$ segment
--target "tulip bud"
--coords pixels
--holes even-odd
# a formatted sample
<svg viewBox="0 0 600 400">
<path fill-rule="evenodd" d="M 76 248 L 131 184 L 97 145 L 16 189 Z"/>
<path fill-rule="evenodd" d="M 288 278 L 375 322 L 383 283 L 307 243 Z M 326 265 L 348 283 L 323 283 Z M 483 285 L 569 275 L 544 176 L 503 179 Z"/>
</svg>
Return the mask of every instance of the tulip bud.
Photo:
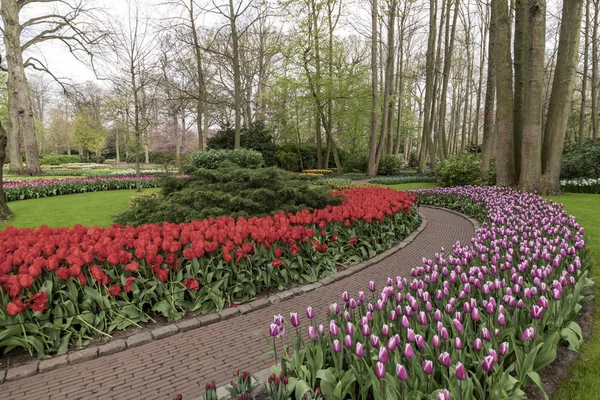
<svg viewBox="0 0 600 400">
<path fill-rule="evenodd" d="M 363 291 L 359 291 L 358 298 L 361 303 L 364 303 L 365 301 L 365 295 Z"/>
<path fill-rule="evenodd" d="M 453 344 L 455 349 L 460 350 L 463 348 L 462 339 L 461 341 L 460 337 L 455 337 Z"/>
<path fill-rule="evenodd" d="M 414 358 L 415 356 L 415 354 L 411 344 L 410 343 L 406 343 L 404 349 L 405 356 L 408 358 Z"/>
<path fill-rule="evenodd" d="M 384 363 L 382 364 L 387 364 L 388 360 L 388 351 L 384 346 L 380 347 L 378 357 L 379 362 Z"/>
<path fill-rule="evenodd" d="M 355 331 L 354 326 L 351 322 L 347 322 L 346 325 L 346 333 L 350 335 L 353 335 Z"/>
<path fill-rule="evenodd" d="M 521 338 L 522 342 L 524 342 L 531 339 L 532 341 L 535 337 L 535 331 L 533 327 L 528 327 L 530 328 L 525 329 L 523 333 Z"/>
<path fill-rule="evenodd" d="M 309 326 L 308 329 L 308 333 L 310 337 L 314 340 L 316 340 L 318 338 L 318 334 L 316 330 L 313 326 Z"/>
<path fill-rule="evenodd" d="M 464 330 L 464 328 L 462 324 L 459 320 L 455 318 L 453 321 L 454 326 L 457 331 L 457 332 L 462 333 Z"/>
<path fill-rule="evenodd" d="M 329 329 L 331 335 L 333 336 L 337 336 L 339 333 L 339 328 L 336 324 L 335 320 L 331 320 L 330 322 Z"/>
<path fill-rule="evenodd" d="M 370 337 L 370 339 L 372 347 L 379 347 L 380 343 L 379 337 L 374 334 L 373 333 Z"/>
<path fill-rule="evenodd" d="M 493 357 L 495 364 L 498 360 L 498 355 L 496 351 L 492 349 L 489 349 L 488 354 L 489 356 Z"/>
<path fill-rule="evenodd" d="M 467 375 L 466 370 L 464 366 L 461 362 L 457 362 L 456 367 L 456 378 L 462 381 L 467 379 Z"/>
<path fill-rule="evenodd" d="M 365 336 L 369 336 L 371 332 L 370 333 L 370 328 L 368 324 L 365 324 L 361 326 L 361 330 L 363 335 Z"/>
<path fill-rule="evenodd" d="M 344 344 L 347 348 L 351 348 L 352 346 L 352 339 L 350 335 L 346 335 L 344 339 Z"/>
<path fill-rule="evenodd" d="M 349 302 L 350 298 L 349 293 L 346 291 L 344 291 L 342 295 L 342 299 L 345 303 Z"/>
<path fill-rule="evenodd" d="M 368 285 L 369 289 L 369 292 L 370 290 L 373 294 L 376 290 L 376 286 L 374 281 L 370 281 Z"/>
<path fill-rule="evenodd" d="M 398 364 L 396 366 L 396 375 L 399 380 L 403 382 L 408 380 L 408 376 L 406 368 L 402 365 Z"/>
<path fill-rule="evenodd" d="M 482 363 L 482 367 L 486 372 L 490 372 L 493 370 L 494 364 L 494 360 L 492 356 L 486 356 L 483 361 Z"/>
<path fill-rule="evenodd" d="M 415 340 L 415 335 L 414 330 L 413 330 L 409 328 L 407 331 L 407 340 L 411 342 L 414 342 Z"/>
<path fill-rule="evenodd" d="M 342 351 L 341 342 L 340 344 L 339 340 L 335 339 L 332 343 L 332 347 L 334 351 L 334 352 L 338 353 Z"/>
<path fill-rule="evenodd" d="M 424 360 L 423 366 L 423 370 L 425 374 L 430 375 L 433 373 L 433 362 L 430 360 Z"/>
<path fill-rule="evenodd" d="M 499 353 L 502 357 L 503 356 L 509 351 L 510 347 L 508 342 L 503 342 L 499 347 Z"/>
<path fill-rule="evenodd" d="M 394 337 L 390 337 L 387 342 L 386 347 L 387 347 L 389 351 L 393 351 L 396 349 L 397 345 L 397 341 L 395 335 Z"/>
<path fill-rule="evenodd" d="M 417 316 L 417 323 L 423 326 L 427 324 L 427 317 L 425 312 L 421 311 L 420 311 Z"/>
<path fill-rule="evenodd" d="M 447 368 L 449 368 L 451 364 L 450 354 L 447 352 L 443 352 L 438 358 L 439 363 L 443 366 Z"/>
<path fill-rule="evenodd" d="M 274 323 L 273 322 L 270 326 L 270 336 L 275 337 L 279 336 L 279 334 L 280 330 L 278 325 Z"/>
<path fill-rule="evenodd" d="M 307 318 L 311 319 L 315 317 L 315 313 L 312 307 L 308 306 L 310 307 L 307 307 L 306 312 Z"/>
<path fill-rule="evenodd" d="M 362 358 L 364 355 L 364 349 L 363 345 L 359 342 L 356 343 L 355 354 L 360 358 Z"/>
<path fill-rule="evenodd" d="M 375 367 L 375 374 L 377 377 L 377 378 L 381 379 L 385 378 L 385 365 L 378 361 Z"/>
<path fill-rule="evenodd" d="M 300 324 L 298 313 L 293 312 L 291 313 L 290 314 L 290 321 L 293 327 L 297 328 Z"/>
<path fill-rule="evenodd" d="M 506 324 L 506 319 L 504 314 L 499 314 L 498 318 L 498 322 L 501 326 L 505 326 Z"/>
<path fill-rule="evenodd" d="M 474 342 L 473 347 L 476 351 L 480 351 L 482 347 L 482 342 L 480 338 L 476 338 Z"/>
<path fill-rule="evenodd" d="M 389 326 L 386 324 L 385 323 L 382 327 L 381 332 L 383 336 L 388 336 L 389 334 Z"/>
<path fill-rule="evenodd" d="M 423 349 L 427 348 L 426 347 L 426 344 L 424 339 L 422 335 L 415 335 L 415 342 L 418 348 Z"/>
<path fill-rule="evenodd" d="M 434 335 L 432 339 L 432 343 L 434 348 L 438 348 L 441 347 L 441 340 L 439 336 L 438 335 Z"/>
</svg>

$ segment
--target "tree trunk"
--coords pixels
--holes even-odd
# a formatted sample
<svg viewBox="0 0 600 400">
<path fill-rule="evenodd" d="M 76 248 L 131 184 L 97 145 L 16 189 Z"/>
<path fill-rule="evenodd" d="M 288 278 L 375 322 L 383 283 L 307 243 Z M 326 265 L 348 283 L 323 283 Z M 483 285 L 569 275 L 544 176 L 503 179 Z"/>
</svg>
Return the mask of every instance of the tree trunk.
<svg viewBox="0 0 600 400">
<path fill-rule="evenodd" d="M 9 105 L 13 107 L 9 113 L 13 113 L 9 120 L 9 131 L 12 137 L 11 144 L 11 166 L 18 172 L 23 169 L 17 167 L 16 162 L 20 163 L 21 159 L 17 136 L 20 129 L 22 135 L 26 159 L 26 174 L 31 175 L 41 175 L 41 169 L 37 143 L 35 135 L 35 127 L 27 80 L 24 69 L 21 45 L 21 32 L 22 28 L 19 21 L 20 4 L 14 1 L 2 0 L 0 6 L 0 12 L 3 22 L 3 28 L 6 59 L 8 69 L 7 86 Z M 12 158 L 18 158 L 15 163 Z"/>
<path fill-rule="evenodd" d="M 377 150 L 378 128 L 378 113 L 379 109 L 378 98 L 379 93 L 378 84 L 378 51 L 377 47 L 378 35 L 378 7 L 377 0 L 371 0 L 372 4 L 371 11 L 372 16 L 371 51 L 371 92 L 372 96 L 371 113 L 371 128 L 369 144 L 369 152 L 367 174 L 370 177 L 374 177 L 377 173 L 378 166 L 377 163 Z"/>
<path fill-rule="evenodd" d="M 476 105 L 475 112 L 475 116 L 473 124 L 472 144 L 476 152 L 479 144 L 478 140 L 479 134 L 479 125 L 480 116 L 481 100 L 483 81 L 483 66 L 485 58 L 486 44 L 487 28 L 484 26 L 482 30 L 482 42 L 480 50 L 479 77 Z"/>
<path fill-rule="evenodd" d="M 524 109 L 521 172 L 519 180 L 519 189 L 528 192 L 540 189 L 542 175 L 542 120 L 543 114 L 542 110 L 544 75 L 545 38 L 545 19 L 546 5 L 545 0 L 528 0 L 528 25 L 526 57 Z"/>
<path fill-rule="evenodd" d="M 12 212 L 8 207 L 5 198 L 3 187 L 3 168 L 0 168 L 0 222 L 5 222 L 13 215 Z M 7 137 L 7 133 L 3 126 L 0 123 L 0 166 L 4 165 L 6 154 Z"/>
<path fill-rule="evenodd" d="M 587 83 L 589 64 L 589 44 L 590 4 L 591 0 L 586 0 L 586 10 L 584 34 L 584 56 L 583 73 L 581 95 L 581 101 L 579 117 L 578 136 L 578 148 L 580 152 L 582 149 L 584 138 L 586 108 L 587 88 Z"/>
<path fill-rule="evenodd" d="M 421 174 L 425 171 L 427 154 L 429 149 L 429 155 L 431 160 L 432 168 L 435 168 L 436 155 L 435 152 L 431 153 L 433 145 L 431 136 L 432 132 L 431 119 L 431 112 L 433 100 L 433 90 L 435 54 L 436 33 L 437 5 L 436 0 L 430 0 L 430 6 L 429 29 L 426 59 L 426 69 L 425 98 L 423 124 L 423 130 L 421 150 L 419 156 L 419 161 L 418 170 Z"/>
<path fill-rule="evenodd" d="M 598 70 L 599 66 L 598 49 L 598 32 L 599 26 L 600 4 L 600 0 L 594 0 L 594 19 L 592 37 L 592 66 L 591 89 L 591 111 L 592 119 L 591 117 L 592 136 L 593 140 L 597 140 L 598 136 L 598 82 Z"/>
<path fill-rule="evenodd" d="M 513 127 L 513 105 L 512 72 L 510 47 L 510 35 L 511 29 L 509 15 L 508 4 L 507 0 L 493 0 L 492 5 L 496 23 L 496 37 L 494 41 L 496 81 L 496 122 L 497 162 L 496 166 L 497 178 L 497 185 L 513 187 L 516 183 L 514 172 Z"/>
<path fill-rule="evenodd" d="M 116 141 L 115 145 L 116 153 L 116 163 L 119 164 L 120 162 L 120 141 L 119 132 L 120 130 L 117 126 L 116 133 Z"/>
<path fill-rule="evenodd" d="M 234 84 L 234 96 L 235 118 L 235 125 L 234 148 L 240 148 L 241 128 L 241 115 L 242 111 L 241 106 L 242 99 L 241 78 L 240 64 L 239 43 L 239 36 L 237 30 L 237 17 L 234 8 L 233 0 L 229 0 L 231 30 L 232 52 L 232 60 Z"/>
<path fill-rule="evenodd" d="M 492 6 L 490 12 L 490 22 L 488 40 L 488 60 L 487 73 L 486 90 L 484 110 L 483 139 L 482 144 L 481 167 L 482 177 L 487 180 L 490 163 L 493 153 L 495 138 L 494 120 L 495 90 L 496 83 L 495 78 L 495 55 L 496 17 Z"/>
<path fill-rule="evenodd" d="M 528 23 L 528 7 L 527 0 L 515 0 L 515 34 L 513 47 L 514 51 L 514 98 L 513 121 L 514 168 L 515 180 L 519 182 L 521 167 L 521 159 L 523 150 L 523 128 L 524 114 L 526 62 L 526 54 Z"/>
<path fill-rule="evenodd" d="M 544 135 L 542 165 L 546 188 L 542 187 L 542 194 L 560 194 L 560 167 L 565 135 L 567 129 L 568 119 L 575 81 L 582 15 L 583 0 L 564 0 L 563 5 L 562 18 L 560 29 L 557 58 Z"/>
<path fill-rule="evenodd" d="M 196 28 L 194 12 L 194 0 L 189 0 L 189 9 L 190 25 L 193 42 L 193 46 L 194 54 L 198 76 L 196 99 L 196 110 L 197 118 L 196 122 L 198 134 L 198 150 L 204 150 L 204 145 L 203 124 L 202 119 L 204 112 L 204 106 L 203 102 L 205 85 L 204 84 L 204 76 L 202 66 L 202 56 Z"/>
</svg>

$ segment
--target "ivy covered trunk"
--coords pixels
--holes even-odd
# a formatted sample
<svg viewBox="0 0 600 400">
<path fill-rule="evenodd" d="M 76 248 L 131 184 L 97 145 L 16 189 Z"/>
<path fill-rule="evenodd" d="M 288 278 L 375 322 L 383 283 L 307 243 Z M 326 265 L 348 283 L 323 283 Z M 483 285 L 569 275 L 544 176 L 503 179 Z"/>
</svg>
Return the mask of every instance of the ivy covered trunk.
<svg viewBox="0 0 600 400">
<path fill-rule="evenodd" d="M 3 186 L 3 168 L 0 168 L 0 221 L 5 222 L 12 216 L 12 212 L 8 207 L 6 203 Z M 6 131 L 2 125 L 0 125 L 0 166 L 3 166 L 6 156 L 7 135 Z"/>
</svg>

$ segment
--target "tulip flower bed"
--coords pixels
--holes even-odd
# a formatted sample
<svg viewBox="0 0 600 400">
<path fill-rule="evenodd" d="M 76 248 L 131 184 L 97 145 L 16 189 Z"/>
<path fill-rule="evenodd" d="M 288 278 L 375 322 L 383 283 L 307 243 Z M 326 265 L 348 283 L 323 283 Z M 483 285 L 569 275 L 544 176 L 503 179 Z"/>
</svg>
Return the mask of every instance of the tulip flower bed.
<svg viewBox="0 0 600 400">
<path fill-rule="evenodd" d="M 136 189 L 135 176 L 121 176 L 119 177 L 72 178 L 66 179 L 40 179 L 24 181 L 8 181 L 3 183 L 6 201 L 11 201 L 40 198 L 61 195 L 101 191 L 127 189 Z M 161 179 L 154 176 L 140 176 L 142 188 L 155 188 L 160 186 Z"/>
<path fill-rule="evenodd" d="M 144 225 L 137 227 L 114 225 L 107 229 L 77 226 L 72 229 L 53 229 L 44 227 L 37 230 L 8 228 L 0 233 L 0 346 L 6 352 L 18 347 L 42 354 L 49 352 L 65 352 L 71 343 L 81 347 L 93 335 L 109 335 L 113 331 L 152 320 L 152 315 L 161 315 L 171 320 L 181 319 L 186 312 L 205 313 L 216 311 L 235 301 L 249 300 L 265 290 L 282 289 L 290 285 L 315 281 L 336 271 L 336 263 L 360 261 L 388 248 L 419 225 L 419 215 L 414 210 L 414 196 L 388 189 L 365 188 L 336 192 L 345 198 L 342 204 L 312 211 L 306 210 L 291 214 L 280 213 L 262 218 L 237 219 L 222 217 L 180 224 Z"/>
<path fill-rule="evenodd" d="M 590 263 L 586 260 L 582 227 L 557 204 L 533 194 L 524 194 L 508 189 L 493 187 L 459 187 L 417 191 L 420 203 L 457 209 L 481 217 L 482 224 L 469 246 L 458 243 L 448 250 L 441 249 L 433 259 L 423 259 L 423 265 L 413 268 L 410 277 L 388 278 L 387 285 L 378 293 L 374 281 L 369 284 L 368 291 L 355 294 L 342 293 L 340 305 L 332 304 L 327 315 L 316 315 L 311 306 L 303 313 L 291 313 L 288 322 L 276 315 L 269 331 L 276 364 L 272 371 L 287 378 L 286 395 L 280 399 L 294 398 L 357 399 L 525 399 L 522 388 L 532 383 L 542 387 L 538 371 L 555 359 L 557 346 L 562 340 L 575 350 L 581 342 L 581 328 L 573 321 L 586 297 L 583 292 L 593 284 L 588 277 Z M 292 349 L 283 345 L 286 329 L 290 337 Z"/>
</svg>

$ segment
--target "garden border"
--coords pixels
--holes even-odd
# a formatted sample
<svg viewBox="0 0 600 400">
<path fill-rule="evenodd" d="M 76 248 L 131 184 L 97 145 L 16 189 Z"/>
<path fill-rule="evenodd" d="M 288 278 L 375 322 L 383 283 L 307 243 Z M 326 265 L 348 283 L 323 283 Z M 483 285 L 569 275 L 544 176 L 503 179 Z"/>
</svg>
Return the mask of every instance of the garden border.
<svg viewBox="0 0 600 400">
<path fill-rule="evenodd" d="M 0 384 L 24 378 L 70 365 L 74 365 L 104 356 L 120 352 L 184 332 L 249 313 L 312 291 L 357 273 L 392 256 L 415 240 L 427 226 L 427 218 L 417 210 L 421 218 L 420 226 L 396 245 L 373 257 L 323 278 L 313 283 L 289 288 L 265 298 L 258 299 L 235 307 L 226 308 L 221 311 L 187 319 L 152 329 L 148 328 L 133 333 L 124 338 L 115 339 L 101 345 L 95 345 L 76 351 L 49 359 L 39 360 L 4 370 L 0 370 Z M 446 210 L 469 220 L 472 223 L 477 222 L 470 217 L 454 211 Z M 444 208 L 424 206 L 431 208 Z"/>
</svg>

